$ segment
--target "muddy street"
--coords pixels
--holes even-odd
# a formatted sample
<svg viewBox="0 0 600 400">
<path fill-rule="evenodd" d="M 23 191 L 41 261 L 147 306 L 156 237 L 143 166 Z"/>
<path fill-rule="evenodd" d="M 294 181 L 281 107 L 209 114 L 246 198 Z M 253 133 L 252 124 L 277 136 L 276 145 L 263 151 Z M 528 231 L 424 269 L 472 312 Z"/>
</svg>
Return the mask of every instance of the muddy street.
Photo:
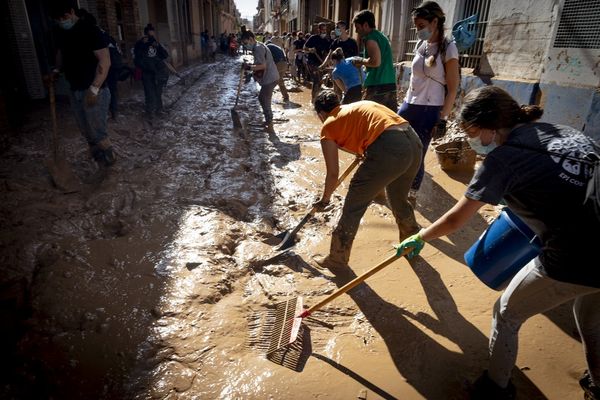
<svg viewBox="0 0 600 400">
<path fill-rule="evenodd" d="M 107 175 L 98 176 L 64 99 L 59 102 L 59 128 L 70 166 L 84 185 L 78 193 L 64 194 L 53 187 L 43 163 L 52 126 L 47 106 L 34 111 L 23 130 L 3 138 L 0 180 L 2 342 L 4 357 L 0 398 L 110 399 L 465 399 L 471 383 L 486 366 L 491 309 L 499 294 L 485 286 L 464 265 L 463 255 L 499 211 L 488 206 L 462 231 L 432 242 L 417 261 L 399 260 L 307 319 L 302 332 L 305 348 L 293 370 L 266 359 L 256 346 L 248 343 L 249 323 L 255 315 L 292 296 L 302 296 L 309 307 L 338 288 L 330 272 L 319 268 L 312 257 L 328 252 L 329 236 L 339 216 L 349 178 L 333 196 L 331 208 L 311 219 L 299 233 L 297 246 L 276 258 L 273 235 L 295 226 L 320 194 L 325 170 L 318 139 L 320 122 L 309 105 L 310 89 L 287 81 L 292 102 L 286 105 L 277 90 L 274 96 L 274 135 L 265 132 L 254 80 L 242 87 L 238 108 L 244 129 L 233 129 L 230 111 L 235 101 L 241 59 L 222 57 L 216 63 L 191 66 L 170 81 L 165 96 L 169 114 L 150 123 L 141 118 L 143 95 L 138 86 L 123 100 L 123 112 L 118 121 L 109 123 L 109 133 L 120 158 Z M 585 368 L 570 309 L 565 307 L 527 321 L 519 339 L 528 345 L 521 349 L 514 378 L 521 399 L 578 399 L 581 395 L 576 379 Z M 358 275 L 391 255 L 399 234 L 389 208 L 373 203 L 363 218 L 349 264 Z M 427 224 L 439 217 L 461 197 L 470 174 L 448 174 L 442 171 L 432 151 L 426 159 L 426 176 L 417 207 L 418 222 Z M 343 155 L 342 168 L 352 163 L 351 155 Z"/>
</svg>

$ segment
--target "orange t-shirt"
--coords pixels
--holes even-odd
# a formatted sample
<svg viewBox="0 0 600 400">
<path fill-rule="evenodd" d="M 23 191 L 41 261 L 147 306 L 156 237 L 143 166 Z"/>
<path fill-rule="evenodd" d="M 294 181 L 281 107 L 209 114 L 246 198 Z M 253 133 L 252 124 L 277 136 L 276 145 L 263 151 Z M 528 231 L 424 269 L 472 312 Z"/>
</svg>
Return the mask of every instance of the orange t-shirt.
<svg viewBox="0 0 600 400">
<path fill-rule="evenodd" d="M 406 123 L 407 121 L 400 117 L 385 106 L 372 101 L 364 100 L 345 105 L 341 105 L 333 109 L 325 121 L 321 131 L 321 140 L 325 139 L 334 141 L 338 146 L 350 152 L 360 155 L 364 154 L 367 147 L 376 140 L 381 133 L 392 126 Z"/>
</svg>

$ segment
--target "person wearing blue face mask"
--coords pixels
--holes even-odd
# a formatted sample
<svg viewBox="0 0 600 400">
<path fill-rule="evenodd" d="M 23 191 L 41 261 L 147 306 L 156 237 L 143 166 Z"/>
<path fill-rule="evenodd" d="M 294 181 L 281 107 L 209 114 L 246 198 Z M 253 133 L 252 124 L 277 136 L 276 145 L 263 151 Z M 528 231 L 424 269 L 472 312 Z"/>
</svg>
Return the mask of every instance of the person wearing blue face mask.
<svg viewBox="0 0 600 400">
<path fill-rule="evenodd" d="M 92 17 L 85 18 L 83 14 L 74 1 L 66 0 L 56 0 L 51 3 L 51 17 L 57 22 L 58 28 L 56 36 L 58 52 L 56 56 L 56 66 L 54 73 L 63 72 L 70 88 L 70 103 L 79 128 L 89 145 L 91 155 L 100 168 L 111 166 L 116 160 L 116 155 L 107 133 L 107 123 L 110 99 L 110 92 L 106 85 L 106 80 L 111 64 L 107 38 L 96 25 Z"/>
<path fill-rule="evenodd" d="M 337 21 L 335 31 L 336 38 L 331 39 L 333 40 L 329 48 L 329 52 L 327 56 L 323 61 L 319 68 L 321 69 L 326 67 L 331 59 L 332 53 L 338 48 L 342 49 L 345 58 L 355 57 L 359 55 L 359 51 L 358 46 L 356 40 L 349 36 L 347 29 L 347 25 L 345 21 Z"/>
<path fill-rule="evenodd" d="M 579 382 L 589 399 L 600 399 L 600 270 L 597 259 L 598 233 L 600 229 L 600 221 L 596 215 L 593 202 L 586 201 L 586 189 L 594 170 L 592 164 L 584 162 L 600 148 L 591 138 L 570 127 L 538 122 L 544 111 L 537 105 L 520 106 L 506 91 L 494 86 L 485 86 L 471 92 L 466 96 L 458 118 L 459 125 L 466 133 L 475 150 L 486 156 L 468 186 L 465 194 L 456 205 L 428 227 L 405 240 L 398 247 L 398 254 L 409 249 L 408 258 L 418 255 L 425 243 L 458 230 L 485 204 L 498 205 L 503 199 L 510 209 L 532 229 L 542 242 L 541 253 L 515 275 L 494 306 L 489 351 L 490 358 L 488 370 L 475 382 L 473 399 L 501 399 L 514 397 L 515 389 L 509 380 L 517 358 L 518 334 L 521 325 L 531 317 L 572 301 L 574 314 L 589 368 Z"/>
</svg>

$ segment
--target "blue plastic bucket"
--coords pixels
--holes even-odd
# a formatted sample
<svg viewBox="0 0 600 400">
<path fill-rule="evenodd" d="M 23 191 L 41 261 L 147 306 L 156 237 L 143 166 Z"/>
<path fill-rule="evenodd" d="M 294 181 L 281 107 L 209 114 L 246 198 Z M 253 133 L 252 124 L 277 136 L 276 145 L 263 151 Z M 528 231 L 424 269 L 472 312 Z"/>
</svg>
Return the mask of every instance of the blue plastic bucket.
<svg viewBox="0 0 600 400">
<path fill-rule="evenodd" d="M 502 290 L 519 270 L 540 253 L 541 243 L 532 230 L 511 211 L 506 207 L 498 217 L 469 249 L 464 255 L 466 263 L 477 277 L 489 287 L 495 290 Z"/>
</svg>

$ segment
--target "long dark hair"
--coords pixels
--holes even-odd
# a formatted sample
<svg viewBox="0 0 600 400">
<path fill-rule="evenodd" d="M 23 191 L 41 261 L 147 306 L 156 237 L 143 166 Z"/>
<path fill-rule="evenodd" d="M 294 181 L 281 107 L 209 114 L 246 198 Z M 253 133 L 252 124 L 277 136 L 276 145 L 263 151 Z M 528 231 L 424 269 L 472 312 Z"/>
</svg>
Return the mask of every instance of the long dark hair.
<svg viewBox="0 0 600 400">
<path fill-rule="evenodd" d="M 423 19 L 431 23 L 436 17 L 438 21 L 437 27 L 438 31 L 438 45 L 436 53 L 428 58 L 426 61 L 426 65 L 430 67 L 435 65 L 438 54 L 445 54 L 447 43 L 444 33 L 444 24 L 446 19 L 445 14 L 439 4 L 433 1 L 425 1 L 417 7 L 412 9 L 411 16 L 414 18 L 418 18 Z"/>
<path fill-rule="evenodd" d="M 527 123 L 532 122 L 540 118 L 543 114 L 543 109 L 536 105 L 520 105 L 504 90 L 496 86 L 491 85 L 475 89 L 467 94 L 464 99 L 463 104 L 459 113 L 458 124 L 463 130 L 475 125 L 480 128 L 495 130 L 505 128 L 512 128 L 520 123 Z"/>
</svg>

